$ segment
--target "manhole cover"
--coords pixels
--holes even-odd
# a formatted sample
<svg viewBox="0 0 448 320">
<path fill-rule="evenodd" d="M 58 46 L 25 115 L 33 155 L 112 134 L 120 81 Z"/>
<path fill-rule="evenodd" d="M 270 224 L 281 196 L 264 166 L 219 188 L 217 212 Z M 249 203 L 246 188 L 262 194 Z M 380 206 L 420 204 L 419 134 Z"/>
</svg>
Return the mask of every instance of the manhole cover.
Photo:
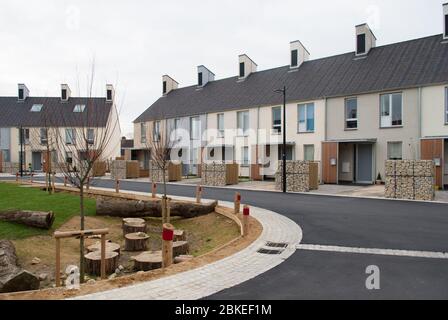
<svg viewBox="0 0 448 320">
<path fill-rule="evenodd" d="M 286 243 L 278 243 L 272 242 L 268 242 L 267 241 L 266 246 L 276 248 L 287 248 L 288 246 L 288 244 Z"/>
<path fill-rule="evenodd" d="M 281 254 L 284 251 L 282 250 L 275 250 L 267 249 L 261 248 L 263 249 L 259 249 L 257 252 L 262 254 L 275 255 Z"/>
</svg>

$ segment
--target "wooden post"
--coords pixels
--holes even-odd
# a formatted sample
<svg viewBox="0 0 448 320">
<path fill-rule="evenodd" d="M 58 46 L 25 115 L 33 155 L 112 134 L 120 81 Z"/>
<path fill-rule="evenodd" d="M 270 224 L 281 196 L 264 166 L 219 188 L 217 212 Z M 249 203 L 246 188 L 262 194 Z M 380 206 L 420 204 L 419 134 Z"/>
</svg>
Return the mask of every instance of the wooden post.
<svg viewBox="0 0 448 320">
<path fill-rule="evenodd" d="M 234 206 L 234 213 L 236 214 L 240 213 L 241 198 L 241 194 L 237 192 L 235 193 Z"/>
<path fill-rule="evenodd" d="M 55 193 L 55 172 L 53 172 L 52 175 L 52 192 Z"/>
<path fill-rule="evenodd" d="M 167 223 L 170 223 L 170 206 L 171 198 L 167 198 L 166 201 L 166 209 L 167 207 L 166 215 L 166 219 Z"/>
<path fill-rule="evenodd" d="M 60 265 L 60 239 L 58 238 L 56 238 L 56 260 L 55 275 L 56 287 L 60 287 L 61 286 Z"/>
<path fill-rule="evenodd" d="M 117 194 L 118 193 L 120 192 L 119 185 L 119 181 L 117 177 L 116 182 L 115 190 Z"/>
<path fill-rule="evenodd" d="M 67 185 L 67 176 L 64 176 L 64 187 L 68 186 Z"/>
<path fill-rule="evenodd" d="M 157 189 L 157 185 L 156 183 L 152 183 L 152 198 L 156 198 Z"/>
<path fill-rule="evenodd" d="M 103 234 L 101 236 L 101 279 L 106 279 L 106 263 L 105 259 L 106 255 L 106 236 L 107 235 Z"/>
<path fill-rule="evenodd" d="M 250 210 L 249 206 L 245 205 L 243 209 L 243 237 L 245 237 L 248 235 L 249 231 L 249 222 Z"/>
<path fill-rule="evenodd" d="M 163 226 L 162 239 L 162 267 L 165 268 L 170 266 L 173 262 L 173 244 L 174 232 L 174 228 L 171 224 L 167 223 L 166 222 Z"/>
<path fill-rule="evenodd" d="M 197 203 L 201 203 L 202 193 L 202 186 L 200 185 L 198 185 L 196 189 L 196 201 Z"/>
</svg>

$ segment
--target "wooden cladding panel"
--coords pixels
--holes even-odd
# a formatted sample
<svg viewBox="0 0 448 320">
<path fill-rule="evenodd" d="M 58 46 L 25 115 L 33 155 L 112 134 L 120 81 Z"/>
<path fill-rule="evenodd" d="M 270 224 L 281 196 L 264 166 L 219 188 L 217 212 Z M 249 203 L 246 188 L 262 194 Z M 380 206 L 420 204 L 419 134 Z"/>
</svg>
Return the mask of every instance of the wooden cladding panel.
<svg viewBox="0 0 448 320">
<path fill-rule="evenodd" d="M 338 182 L 337 171 L 338 165 L 331 165 L 331 159 L 338 159 L 338 142 L 322 142 L 322 168 L 323 172 L 322 177 L 324 183 L 331 184 L 337 184 Z"/>
<path fill-rule="evenodd" d="M 441 159 L 441 165 L 436 167 L 436 185 L 443 188 L 443 183 L 444 149 L 444 139 L 423 139 L 421 142 L 421 160 L 433 160 L 437 158 Z"/>
</svg>

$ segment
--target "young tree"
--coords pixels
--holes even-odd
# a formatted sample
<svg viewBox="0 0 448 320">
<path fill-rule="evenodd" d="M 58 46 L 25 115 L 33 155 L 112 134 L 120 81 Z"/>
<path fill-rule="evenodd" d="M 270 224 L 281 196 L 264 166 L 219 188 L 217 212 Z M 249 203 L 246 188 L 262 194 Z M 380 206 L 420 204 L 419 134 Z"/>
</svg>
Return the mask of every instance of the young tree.
<svg viewBox="0 0 448 320">
<path fill-rule="evenodd" d="M 88 79 L 87 94 L 84 98 L 74 98 L 77 102 L 73 110 L 64 111 L 62 107 L 60 112 L 55 112 L 54 123 L 59 125 L 54 125 L 56 134 L 56 150 L 58 154 L 58 159 L 65 159 L 65 163 L 58 163 L 58 169 L 68 181 L 72 185 L 79 190 L 80 208 L 80 230 L 85 230 L 85 187 L 90 181 L 93 175 L 95 166 L 101 162 L 106 160 L 113 155 L 108 153 L 109 150 L 113 150 L 113 144 L 119 144 L 121 140 L 114 141 L 114 134 L 115 130 L 119 130 L 119 122 L 118 113 L 114 102 L 114 96 L 111 100 L 110 109 L 104 108 L 104 99 L 98 98 L 93 98 L 93 86 L 95 75 L 94 63 Z M 80 237 L 80 280 L 84 283 L 84 256 L 85 252 L 84 243 L 84 238 Z"/>
</svg>

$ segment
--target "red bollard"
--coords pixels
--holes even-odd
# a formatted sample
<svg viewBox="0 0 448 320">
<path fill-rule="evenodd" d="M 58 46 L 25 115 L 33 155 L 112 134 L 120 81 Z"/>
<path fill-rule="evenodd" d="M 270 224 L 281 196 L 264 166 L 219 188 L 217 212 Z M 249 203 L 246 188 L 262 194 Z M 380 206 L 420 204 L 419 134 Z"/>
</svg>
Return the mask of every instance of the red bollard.
<svg viewBox="0 0 448 320">
<path fill-rule="evenodd" d="M 246 205 L 245 205 L 243 209 L 243 237 L 247 236 L 249 232 L 249 225 L 250 207 Z"/>
<path fill-rule="evenodd" d="M 152 183 L 152 198 L 156 198 L 157 189 L 157 185 L 156 183 Z"/>
<path fill-rule="evenodd" d="M 17 171 L 16 176 L 16 180 L 17 184 L 19 180 L 18 176 L 19 178 L 19 174 Z"/>
<path fill-rule="evenodd" d="M 235 193 L 234 206 L 234 213 L 236 214 L 240 213 L 241 198 L 241 194 L 237 192 Z"/>
<path fill-rule="evenodd" d="M 196 189 L 196 201 L 197 203 L 201 203 L 202 194 L 202 190 L 203 192 L 202 186 L 198 185 Z"/>
</svg>

